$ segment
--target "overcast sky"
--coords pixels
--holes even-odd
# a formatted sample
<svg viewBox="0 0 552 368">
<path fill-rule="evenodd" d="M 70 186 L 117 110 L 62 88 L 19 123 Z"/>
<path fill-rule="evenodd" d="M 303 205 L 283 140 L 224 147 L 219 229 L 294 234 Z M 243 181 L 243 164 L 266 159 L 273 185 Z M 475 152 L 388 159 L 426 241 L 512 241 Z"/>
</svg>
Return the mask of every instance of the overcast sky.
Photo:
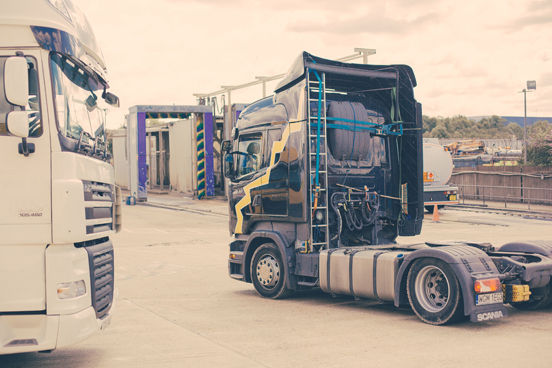
<svg viewBox="0 0 552 368">
<path fill-rule="evenodd" d="M 222 85 L 237 85 L 253 81 L 255 76 L 270 76 L 285 72 L 299 53 L 305 51 L 324 58 L 334 59 L 353 54 L 355 47 L 376 49 L 377 54 L 369 58 L 369 64 L 408 64 L 413 68 L 417 79 L 416 97 L 423 106 L 423 113 L 430 116 L 483 115 L 523 116 L 523 94 L 517 92 L 525 88 L 527 80 L 537 80 L 537 91 L 528 94 L 528 116 L 552 116 L 552 0 L 531 1 L 527 0 L 393 0 L 389 1 L 285 0 L 278 1 L 228 0 L 72 0 L 87 16 L 101 45 L 107 64 L 112 92 L 118 95 L 122 100 L 121 109 L 112 109 L 108 115 L 108 128 L 118 128 L 130 106 L 148 104 L 193 105 L 197 103 L 193 94 L 218 91 Z M 262 86 L 255 86 L 241 92 L 232 92 L 232 102 L 249 103 L 262 97 Z M 271 92 L 277 82 L 270 84 Z"/>
</svg>

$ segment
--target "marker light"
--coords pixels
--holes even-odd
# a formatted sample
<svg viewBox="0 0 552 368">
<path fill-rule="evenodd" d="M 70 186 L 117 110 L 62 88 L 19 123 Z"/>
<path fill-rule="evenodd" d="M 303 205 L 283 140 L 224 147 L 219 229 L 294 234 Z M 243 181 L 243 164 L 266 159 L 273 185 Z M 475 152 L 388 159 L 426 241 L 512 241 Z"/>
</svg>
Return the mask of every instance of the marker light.
<svg viewBox="0 0 552 368">
<path fill-rule="evenodd" d="M 324 214 L 323 211 L 319 210 L 315 212 L 315 217 L 316 221 L 321 222 L 322 222 L 324 218 Z"/>
<path fill-rule="evenodd" d="M 492 279 L 478 280 L 474 282 L 474 289 L 477 294 L 489 293 L 494 292 L 501 290 L 501 286 L 500 281 L 497 277 Z"/>
<path fill-rule="evenodd" d="M 235 254 L 230 254 L 229 257 L 231 259 L 235 259 Z"/>
<path fill-rule="evenodd" d="M 70 299 L 78 297 L 86 294 L 86 289 L 84 281 L 82 280 L 78 281 L 65 283 L 62 283 L 57 286 L 57 292 L 58 298 L 63 299 Z"/>
</svg>

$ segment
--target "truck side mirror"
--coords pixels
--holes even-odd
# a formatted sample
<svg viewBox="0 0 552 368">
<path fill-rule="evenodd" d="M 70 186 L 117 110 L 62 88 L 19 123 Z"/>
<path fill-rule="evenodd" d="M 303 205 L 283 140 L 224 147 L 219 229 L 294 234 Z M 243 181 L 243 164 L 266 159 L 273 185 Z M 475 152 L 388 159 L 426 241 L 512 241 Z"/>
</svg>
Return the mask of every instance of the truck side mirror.
<svg viewBox="0 0 552 368">
<path fill-rule="evenodd" d="M 114 107 L 120 107 L 120 102 L 119 98 L 115 95 L 107 91 L 103 97 L 106 103 Z"/>
<path fill-rule="evenodd" d="M 29 134 L 29 119 L 27 113 L 24 111 L 12 111 L 7 115 L 7 119 L 6 123 L 8 132 L 13 135 L 17 137 L 23 138 L 27 138 Z"/>
<path fill-rule="evenodd" d="M 231 149 L 232 148 L 231 141 L 227 140 L 224 140 L 221 145 L 221 151 L 224 152 L 229 152 Z"/>
<path fill-rule="evenodd" d="M 234 162 L 232 153 L 225 153 L 224 158 L 224 176 L 227 178 L 231 179 L 235 178 Z"/>
<path fill-rule="evenodd" d="M 11 104 L 23 107 L 27 106 L 29 93 L 28 88 L 29 88 L 28 75 L 28 68 L 26 58 L 19 56 L 14 56 L 6 59 L 4 67 L 4 86 L 6 99 Z M 27 120 L 27 126 L 28 124 L 28 118 Z"/>
</svg>

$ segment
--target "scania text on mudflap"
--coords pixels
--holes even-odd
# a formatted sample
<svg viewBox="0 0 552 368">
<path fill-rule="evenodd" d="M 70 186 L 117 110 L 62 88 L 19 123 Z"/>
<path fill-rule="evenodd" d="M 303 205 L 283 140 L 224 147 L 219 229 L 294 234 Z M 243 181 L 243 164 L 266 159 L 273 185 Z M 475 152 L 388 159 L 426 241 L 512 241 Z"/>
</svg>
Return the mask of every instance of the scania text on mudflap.
<svg viewBox="0 0 552 368">
<path fill-rule="evenodd" d="M 0 186 L 2 193 L 0 200 L 0 354 L 49 351 L 83 341 L 108 326 L 114 311 L 114 249 L 110 239 L 121 227 L 121 193 L 114 180 L 114 173 L 107 147 L 103 106 L 119 107 L 119 99 L 110 92 L 103 57 L 92 30 L 84 15 L 68 0 L 19 0 L 2 2 L 0 17 Z"/>
<path fill-rule="evenodd" d="M 325 292 L 410 306 L 423 322 L 436 325 L 451 323 L 468 316 L 474 322 L 507 317 L 506 302 L 520 309 L 542 308 L 551 304 L 552 242 L 533 241 L 510 243 L 496 249 L 490 244 L 458 241 L 400 245 L 395 242 L 397 236 L 416 236 L 421 231 L 424 208 L 423 192 L 422 115 L 421 105 L 414 99 L 415 75 L 407 65 L 372 65 L 350 64 L 318 58 L 305 52 L 297 58 L 275 90 L 275 94 L 251 104 L 242 111 L 232 133 L 232 139 L 223 143 L 225 176 L 230 179 L 229 196 L 229 230 L 233 235 L 228 263 L 230 278 L 252 283 L 259 294 L 267 298 L 283 298 L 293 291 L 319 287 Z"/>
</svg>

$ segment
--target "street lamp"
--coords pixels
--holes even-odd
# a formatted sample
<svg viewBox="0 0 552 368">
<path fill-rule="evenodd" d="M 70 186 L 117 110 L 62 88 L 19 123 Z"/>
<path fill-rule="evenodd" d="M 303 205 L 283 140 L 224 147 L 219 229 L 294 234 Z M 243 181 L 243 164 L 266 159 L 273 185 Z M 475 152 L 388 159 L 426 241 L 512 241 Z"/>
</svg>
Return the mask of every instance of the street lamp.
<svg viewBox="0 0 552 368">
<path fill-rule="evenodd" d="M 527 88 L 522 90 L 524 94 L 524 164 L 527 164 L 527 126 L 526 122 L 527 118 L 526 105 L 526 94 L 527 92 L 531 92 L 536 89 L 536 81 L 527 81 Z"/>
</svg>

